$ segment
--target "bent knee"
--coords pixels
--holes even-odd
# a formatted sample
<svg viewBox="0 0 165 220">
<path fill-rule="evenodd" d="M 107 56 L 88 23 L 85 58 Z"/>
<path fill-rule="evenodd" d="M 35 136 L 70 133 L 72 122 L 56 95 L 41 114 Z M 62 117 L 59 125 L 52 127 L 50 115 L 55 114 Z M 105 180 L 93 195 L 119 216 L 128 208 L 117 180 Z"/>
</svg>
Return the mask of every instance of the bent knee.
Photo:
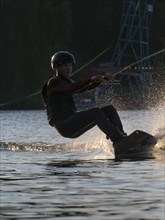
<svg viewBox="0 0 165 220">
<path fill-rule="evenodd" d="M 91 118 L 92 116 L 96 117 L 98 115 L 102 114 L 102 110 L 100 108 L 96 107 L 95 107 L 91 109 Z"/>
<path fill-rule="evenodd" d="M 116 108 L 112 105 L 108 105 L 107 108 L 111 111 L 116 111 Z"/>
</svg>

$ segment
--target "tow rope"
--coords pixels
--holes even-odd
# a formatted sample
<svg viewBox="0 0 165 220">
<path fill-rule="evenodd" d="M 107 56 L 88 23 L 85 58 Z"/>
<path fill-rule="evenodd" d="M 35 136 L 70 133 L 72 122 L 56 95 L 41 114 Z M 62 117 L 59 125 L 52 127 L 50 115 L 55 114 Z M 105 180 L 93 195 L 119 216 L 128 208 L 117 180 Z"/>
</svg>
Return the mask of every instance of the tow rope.
<svg viewBox="0 0 165 220">
<path fill-rule="evenodd" d="M 147 56 L 141 59 L 126 66 L 121 68 L 122 69 L 109 73 L 112 74 L 114 76 L 121 74 L 126 70 L 129 69 L 135 65 L 141 62 L 151 58 L 161 53 L 164 53 L 165 51 L 165 49 L 161 49 L 163 50 L 158 51 Z M 29 95 L 22 98 L 16 99 L 11 101 L 5 102 L 0 104 L 0 107 L 2 107 L 12 104 L 22 101 L 28 98 L 30 98 L 37 95 L 41 93 L 41 90 L 38 91 L 33 93 Z M 83 69 L 96 60 L 110 49 L 110 47 L 108 47 L 105 49 L 100 53 L 88 62 L 75 71 L 73 72 L 73 76 L 74 75 Z"/>
</svg>

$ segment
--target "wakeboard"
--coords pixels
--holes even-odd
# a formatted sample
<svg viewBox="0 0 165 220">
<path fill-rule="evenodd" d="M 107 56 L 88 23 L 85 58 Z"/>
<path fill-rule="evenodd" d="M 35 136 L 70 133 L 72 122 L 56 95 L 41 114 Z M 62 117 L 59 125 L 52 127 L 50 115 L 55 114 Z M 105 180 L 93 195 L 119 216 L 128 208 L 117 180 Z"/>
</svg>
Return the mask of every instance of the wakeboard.
<svg viewBox="0 0 165 220">
<path fill-rule="evenodd" d="M 153 136 L 152 135 L 140 130 L 136 130 L 128 136 L 118 143 L 114 145 L 115 158 L 118 159 L 138 159 L 153 158 L 153 149 L 157 142 L 157 139 Z"/>
</svg>

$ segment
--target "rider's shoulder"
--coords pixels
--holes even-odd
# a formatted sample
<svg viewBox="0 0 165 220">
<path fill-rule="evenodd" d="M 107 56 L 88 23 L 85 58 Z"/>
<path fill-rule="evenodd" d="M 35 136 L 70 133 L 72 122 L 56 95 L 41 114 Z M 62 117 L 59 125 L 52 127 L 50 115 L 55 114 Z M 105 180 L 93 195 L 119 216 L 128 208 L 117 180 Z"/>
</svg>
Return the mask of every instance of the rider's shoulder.
<svg viewBox="0 0 165 220">
<path fill-rule="evenodd" d="M 53 77 L 49 79 L 47 83 L 47 86 L 58 85 L 60 82 L 60 78 L 58 77 Z"/>
</svg>

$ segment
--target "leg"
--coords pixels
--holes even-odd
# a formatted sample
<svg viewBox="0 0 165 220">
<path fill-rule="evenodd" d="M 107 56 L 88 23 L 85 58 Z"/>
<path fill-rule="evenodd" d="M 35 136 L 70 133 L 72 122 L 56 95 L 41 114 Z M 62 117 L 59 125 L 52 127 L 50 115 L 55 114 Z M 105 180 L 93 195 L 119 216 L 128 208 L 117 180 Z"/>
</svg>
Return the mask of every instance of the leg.
<svg viewBox="0 0 165 220">
<path fill-rule="evenodd" d="M 123 126 L 119 116 L 117 112 L 117 111 L 113 105 L 109 105 L 107 106 L 101 108 L 101 109 L 106 117 L 107 117 L 112 124 L 116 127 L 123 133 L 125 133 L 123 129 Z"/>
<path fill-rule="evenodd" d="M 85 111 L 79 112 L 76 113 L 67 119 L 59 123 L 59 125 L 56 125 L 57 130 L 64 136 L 67 137 L 74 138 L 79 136 L 91 128 L 96 125 L 113 141 L 114 141 L 120 137 L 121 139 L 122 135 L 116 127 L 108 120 L 107 119 L 102 111 L 98 108 L 94 108 Z"/>
</svg>

